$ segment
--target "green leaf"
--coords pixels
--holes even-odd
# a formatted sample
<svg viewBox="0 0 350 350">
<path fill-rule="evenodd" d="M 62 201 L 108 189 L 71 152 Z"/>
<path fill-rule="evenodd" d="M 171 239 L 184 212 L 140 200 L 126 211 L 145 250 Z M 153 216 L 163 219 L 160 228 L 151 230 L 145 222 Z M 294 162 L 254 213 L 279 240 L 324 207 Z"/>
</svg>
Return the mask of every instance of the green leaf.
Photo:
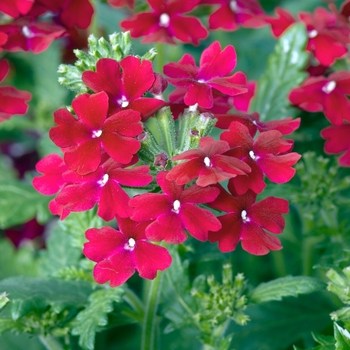
<svg viewBox="0 0 350 350">
<path fill-rule="evenodd" d="M 260 284 L 259 286 L 254 289 L 250 295 L 250 301 L 257 303 L 261 303 L 270 301 L 275 300 L 280 300 L 284 297 L 291 296 L 297 297 L 299 294 L 308 294 L 317 291 L 324 290 L 326 286 L 324 283 L 316 279 L 310 277 L 302 276 L 292 277 L 294 276 L 287 276 L 265 283 Z"/>
<path fill-rule="evenodd" d="M 259 113 L 262 121 L 278 119 L 282 119 L 289 116 L 293 113 L 287 96 L 292 88 L 297 86 L 307 77 L 307 73 L 303 71 L 308 60 L 308 54 L 305 50 L 306 44 L 308 39 L 306 31 L 303 24 L 299 23 L 294 25 L 283 34 L 276 45 L 274 53 L 269 56 L 266 73 L 258 79 L 258 86 L 256 95 L 252 101 L 251 110 Z"/>
<path fill-rule="evenodd" d="M 20 181 L 2 181 L 0 184 L 0 228 L 5 229 L 15 225 L 23 223 L 35 217 L 38 213 L 42 214 L 49 211 L 47 208 L 50 197 L 44 196 L 37 192 L 32 186 L 33 185 Z"/>
<path fill-rule="evenodd" d="M 7 239 L 0 239 L 0 280 L 12 276 L 20 275 L 24 276 L 33 277 L 37 275 L 37 269 L 38 267 L 37 260 L 34 255 L 35 253 L 31 246 L 22 245 L 19 249 L 15 249 L 14 245 Z"/>
<path fill-rule="evenodd" d="M 275 350 L 288 349 L 293 344 L 309 335 L 310 342 L 312 341 L 311 332 L 318 332 L 323 331 L 325 327 L 330 325 L 329 313 L 333 307 L 328 300 L 319 293 L 314 293 L 311 295 L 302 295 L 297 298 L 287 298 L 280 301 L 273 301 L 266 303 L 249 305 L 245 311 L 249 316 L 251 320 L 245 327 L 232 323 L 226 332 L 234 334 L 230 349 L 249 350 L 253 349 L 266 350 Z"/>
<path fill-rule="evenodd" d="M 66 308 L 79 308 L 84 306 L 87 302 L 88 297 L 92 292 L 93 289 L 92 284 L 84 281 L 67 281 L 55 279 L 33 278 L 19 276 L 13 277 L 0 281 L 0 292 L 7 292 L 10 299 L 11 315 L 14 321 L 31 312 L 41 312 L 49 306 L 57 313 Z"/>
<path fill-rule="evenodd" d="M 336 323 L 334 323 L 334 334 L 336 342 L 335 347 L 336 350 L 350 350 L 350 333 L 345 329 L 341 327 Z"/>
<path fill-rule="evenodd" d="M 105 289 L 94 292 L 89 298 L 89 305 L 77 315 L 74 327 L 71 334 L 79 335 L 79 345 L 85 349 L 92 350 L 94 349 L 95 333 L 98 331 L 99 327 L 103 327 L 107 325 L 108 321 L 107 314 L 113 311 L 113 302 L 121 302 L 123 293 L 123 288 L 114 288 L 112 289 Z"/>
<path fill-rule="evenodd" d="M 63 229 L 64 223 L 63 221 L 58 221 L 52 231 L 49 237 L 46 242 L 46 250 L 41 251 L 41 257 L 39 267 L 42 276 L 56 276 L 57 272 L 65 268 L 69 267 L 78 266 L 79 261 L 82 255 L 82 247 L 73 246 L 72 242 L 73 240 L 71 236 Z"/>
</svg>

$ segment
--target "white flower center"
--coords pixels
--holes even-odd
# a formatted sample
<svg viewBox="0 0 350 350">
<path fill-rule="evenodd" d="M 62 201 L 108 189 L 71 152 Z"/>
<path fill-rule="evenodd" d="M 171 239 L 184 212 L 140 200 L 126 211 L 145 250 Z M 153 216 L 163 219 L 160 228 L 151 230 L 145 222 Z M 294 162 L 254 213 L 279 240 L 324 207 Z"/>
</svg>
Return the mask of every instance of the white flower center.
<svg viewBox="0 0 350 350">
<path fill-rule="evenodd" d="M 326 93 L 327 94 L 331 93 L 335 88 L 336 87 L 336 83 L 335 81 L 331 81 L 326 84 L 326 85 L 322 87 L 322 91 Z"/>
<path fill-rule="evenodd" d="M 122 95 L 121 99 L 118 99 L 117 102 L 122 108 L 126 108 L 129 104 L 129 102 L 124 95 L 123 97 Z"/>
<path fill-rule="evenodd" d="M 242 217 L 243 222 L 249 222 L 250 220 L 247 216 L 247 212 L 246 210 L 242 210 L 241 215 L 241 219 Z"/>
<path fill-rule="evenodd" d="M 315 38 L 318 34 L 317 30 L 314 29 L 312 30 L 308 33 L 309 38 Z"/>
<path fill-rule="evenodd" d="M 234 0 L 230 1 L 230 5 L 229 3 L 230 8 L 233 12 L 237 12 L 238 8 L 237 1 Z"/>
<path fill-rule="evenodd" d="M 190 106 L 189 105 L 189 110 L 190 112 L 194 112 L 197 111 L 198 105 L 198 103 L 195 104 Z"/>
<path fill-rule="evenodd" d="M 197 82 L 200 83 L 204 83 L 207 82 L 203 79 L 198 79 Z"/>
<path fill-rule="evenodd" d="M 27 38 L 31 38 L 35 36 L 34 33 L 32 33 L 28 26 L 23 26 L 22 28 L 22 32 L 25 37 Z"/>
<path fill-rule="evenodd" d="M 98 185 L 101 187 L 105 186 L 108 181 L 109 177 L 109 175 L 108 174 L 104 174 L 102 178 L 101 179 L 97 181 Z"/>
<path fill-rule="evenodd" d="M 165 28 L 169 26 L 170 18 L 168 14 L 164 13 L 162 13 L 159 18 L 159 24 L 161 27 L 165 27 Z"/>
<path fill-rule="evenodd" d="M 212 166 L 211 165 L 211 162 L 209 157 L 205 157 L 204 160 L 204 164 L 208 167 Z"/>
<path fill-rule="evenodd" d="M 93 130 L 92 133 L 92 138 L 97 138 L 101 136 L 102 134 L 102 130 Z"/>
<path fill-rule="evenodd" d="M 258 159 L 258 155 L 257 157 L 252 150 L 250 151 L 249 152 L 249 156 L 252 158 L 250 159 L 257 160 Z"/>
<path fill-rule="evenodd" d="M 179 210 L 181 205 L 179 200 L 175 200 L 173 203 L 173 210 L 175 213 L 179 213 Z"/>
<path fill-rule="evenodd" d="M 136 243 L 135 239 L 131 238 L 130 237 L 127 244 L 125 244 L 124 249 L 132 251 L 134 250 Z"/>
</svg>

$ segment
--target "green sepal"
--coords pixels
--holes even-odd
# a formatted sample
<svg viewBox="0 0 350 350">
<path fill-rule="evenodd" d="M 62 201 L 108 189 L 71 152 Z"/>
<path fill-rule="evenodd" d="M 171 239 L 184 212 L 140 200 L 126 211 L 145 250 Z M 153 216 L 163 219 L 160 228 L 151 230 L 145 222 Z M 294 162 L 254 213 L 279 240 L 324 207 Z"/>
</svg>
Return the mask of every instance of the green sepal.
<svg viewBox="0 0 350 350">
<path fill-rule="evenodd" d="M 197 111 L 191 111 L 187 109 L 182 116 L 179 117 L 179 129 L 178 144 L 176 154 L 179 154 L 187 150 L 197 148 L 199 144 L 200 138 L 209 135 L 214 127 L 217 120 L 211 113 L 202 113 L 202 114 Z"/>
<path fill-rule="evenodd" d="M 336 323 L 334 323 L 334 336 L 336 341 L 335 345 L 335 349 L 338 350 L 349 350 L 350 348 L 350 333 L 345 329 L 341 327 Z"/>
<path fill-rule="evenodd" d="M 10 300 L 8 297 L 8 294 L 5 292 L 4 292 L 0 294 L 0 310 L 6 306 Z"/>
</svg>

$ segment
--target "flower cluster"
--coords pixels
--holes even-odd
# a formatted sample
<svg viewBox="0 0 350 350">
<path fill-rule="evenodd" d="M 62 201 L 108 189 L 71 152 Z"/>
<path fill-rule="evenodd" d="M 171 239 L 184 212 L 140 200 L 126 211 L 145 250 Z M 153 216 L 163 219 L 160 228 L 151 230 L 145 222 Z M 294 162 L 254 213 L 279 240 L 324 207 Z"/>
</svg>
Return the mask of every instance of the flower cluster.
<svg viewBox="0 0 350 350">
<path fill-rule="evenodd" d="M 224 101 L 234 107 L 233 99 L 239 94 L 241 100 L 235 105 L 246 111 L 256 84 L 247 84 L 245 75 L 240 72 L 230 75 L 236 64 L 236 54 L 232 45 L 222 49 L 218 42 L 213 42 L 202 54 L 198 68 L 193 57 L 187 53 L 179 62 L 166 64 L 163 71 L 167 78 L 153 72 L 151 61 L 128 55 L 118 61 L 107 56 L 96 60 L 96 66 L 81 73 L 81 83 L 90 89 L 73 100 L 71 109 L 59 109 L 54 114 L 55 126 L 49 131 L 50 138 L 62 151 L 63 156 L 52 154 L 39 161 L 36 170 L 43 175 L 34 178 L 33 186 L 44 195 L 56 195 L 50 202 L 49 209 L 63 220 L 72 212 L 85 211 L 97 206 L 97 215 L 106 221 L 117 219 L 118 229 L 107 226 L 100 229 L 90 228 L 86 233 L 87 242 L 83 251 L 86 257 L 96 262 L 94 277 L 98 283 L 110 282 L 113 287 L 122 284 L 136 271 L 144 278 L 154 278 L 158 270 L 165 270 L 172 262 L 166 248 L 153 243 L 179 244 L 188 240 L 188 234 L 200 241 L 219 242 L 219 249 L 224 252 L 233 251 L 241 240 L 243 249 L 253 254 L 260 255 L 282 248 L 279 240 L 266 231 L 277 234 L 282 232 L 284 225 L 282 214 L 288 213 L 288 201 L 271 196 L 260 202 L 256 202 L 256 197 L 265 187 L 264 176 L 277 183 L 287 183 L 295 173 L 292 167 L 301 156 L 291 151 L 294 142 L 281 137 L 297 129 L 300 120 L 285 119 L 280 121 L 260 122 L 258 113 L 234 112 L 218 108 L 223 114 L 215 114 L 215 104 Z M 176 86 L 177 102 L 167 102 L 161 98 L 167 82 Z M 148 126 L 149 118 L 157 120 L 163 144 L 158 142 Z M 219 141 L 209 135 L 216 121 L 222 130 Z M 174 118 L 170 111 L 174 107 L 181 126 L 176 137 Z M 131 197 L 127 189 L 142 188 L 144 193 Z M 228 190 L 219 184 L 228 179 Z"/>
</svg>

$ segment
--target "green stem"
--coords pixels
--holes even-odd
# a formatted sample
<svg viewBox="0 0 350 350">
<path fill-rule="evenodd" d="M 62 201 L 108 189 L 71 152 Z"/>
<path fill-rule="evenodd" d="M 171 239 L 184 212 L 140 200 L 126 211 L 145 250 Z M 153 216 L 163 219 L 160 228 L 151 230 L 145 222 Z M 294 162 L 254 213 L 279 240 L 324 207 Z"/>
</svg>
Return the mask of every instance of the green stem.
<svg viewBox="0 0 350 350">
<path fill-rule="evenodd" d="M 47 350 L 64 350 L 62 346 L 55 338 L 48 334 L 49 335 L 43 336 L 45 335 L 39 335 L 39 339 L 43 345 L 44 345 Z"/>
<path fill-rule="evenodd" d="M 161 289 L 161 285 L 163 278 L 163 273 L 158 273 L 157 277 L 151 282 L 148 291 L 148 295 L 143 322 L 142 329 L 141 350 L 155 350 L 155 336 L 157 325 L 156 313 L 157 311 L 160 293 Z"/>
<path fill-rule="evenodd" d="M 275 266 L 276 277 L 283 277 L 287 275 L 287 271 L 285 262 L 284 255 L 282 251 L 275 251 L 273 252 L 272 252 L 271 256 L 273 260 L 274 268 Z"/>
<path fill-rule="evenodd" d="M 163 73 L 164 59 L 164 44 L 160 43 L 157 43 L 156 46 L 157 53 L 156 60 L 156 69 L 158 73 Z"/>
<path fill-rule="evenodd" d="M 141 323 L 143 321 L 144 315 L 144 306 L 140 299 L 138 297 L 132 290 L 126 287 L 125 288 L 124 300 L 130 305 L 134 312 L 134 314 L 132 315 L 135 320 Z"/>
</svg>

